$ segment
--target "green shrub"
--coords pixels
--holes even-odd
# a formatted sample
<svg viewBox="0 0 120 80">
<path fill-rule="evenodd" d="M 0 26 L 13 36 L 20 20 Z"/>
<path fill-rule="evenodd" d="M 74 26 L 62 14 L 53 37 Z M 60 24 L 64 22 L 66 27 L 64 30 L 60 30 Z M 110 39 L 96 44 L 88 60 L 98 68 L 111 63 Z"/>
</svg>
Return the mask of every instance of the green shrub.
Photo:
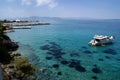
<svg viewBox="0 0 120 80">
<path fill-rule="evenodd" d="M 28 79 L 29 76 L 30 78 L 31 74 L 32 76 L 35 70 L 35 65 L 34 67 L 31 63 L 30 65 L 28 58 L 24 57 L 18 57 L 20 58 L 16 58 L 13 62 L 13 65 L 14 63 L 16 67 L 16 71 L 15 71 L 17 75 L 17 77 L 18 75 L 20 79 Z"/>
</svg>

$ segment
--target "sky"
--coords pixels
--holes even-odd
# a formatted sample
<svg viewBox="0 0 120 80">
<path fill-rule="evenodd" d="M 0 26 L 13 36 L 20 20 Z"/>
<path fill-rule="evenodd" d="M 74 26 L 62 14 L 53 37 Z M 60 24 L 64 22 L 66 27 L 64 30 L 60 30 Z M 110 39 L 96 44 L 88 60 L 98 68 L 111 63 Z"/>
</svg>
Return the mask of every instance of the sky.
<svg viewBox="0 0 120 80">
<path fill-rule="evenodd" d="M 47 17 L 61 17 L 80 18 L 87 18 L 104 19 L 120 19 L 120 0 L 0 0 L 0 18 L 7 18 L 24 17 L 34 16 Z"/>
</svg>

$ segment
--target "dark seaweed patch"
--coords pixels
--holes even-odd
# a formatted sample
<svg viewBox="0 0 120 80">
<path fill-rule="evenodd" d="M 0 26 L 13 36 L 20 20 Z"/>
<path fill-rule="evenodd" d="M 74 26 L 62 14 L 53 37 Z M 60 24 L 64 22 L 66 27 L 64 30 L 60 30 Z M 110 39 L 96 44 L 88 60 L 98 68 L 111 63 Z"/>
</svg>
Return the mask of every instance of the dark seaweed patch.
<svg viewBox="0 0 120 80">
<path fill-rule="evenodd" d="M 50 41 L 48 40 L 44 40 L 48 42 Z"/>
<path fill-rule="evenodd" d="M 71 53 L 70 54 L 71 57 L 76 57 L 80 56 L 79 53 L 75 52 L 73 52 Z"/>
<path fill-rule="evenodd" d="M 97 51 L 93 51 L 93 53 L 97 53 Z"/>
<path fill-rule="evenodd" d="M 57 43 L 53 42 L 49 42 L 49 44 L 56 46 L 59 46 L 60 47 Z"/>
<path fill-rule="evenodd" d="M 47 60 L 51 60 L 53 58 L 48 56 L 46 58 Z"/>
<path fill-rule="evenodd" d="M 97 80 L 98 79 L 97 76 L 92 76 L 92 79 Z"/>
<path fill-rule="evenodd" d="M 120 61 L 120 58 L 117 58 L 119 59 L 115 59 L 118 61 Z"/>
<path fill-rule="evenodd" d="M 69 63 L 68 67 L 72 68 L 80 65 L 80 61 L 76 60 L 71 60 Z"/>
<path fill-rule="evenodd" d="M 104 57 L 107 59 L 111 59 L 111 57 L 107 56 Z"/>
<path fill-rule="evenodd" d="M 85 68 L 80 65 L 76 65 L 78 66 L 75 66 L 75 69 L 80 72 L 85 72 L 87 70 Z"/>
<path fill-rule="evenodd" d="M 87 70 L 82 66 L 80 64 L 80 60 L 73 59 L 67 60 L 65 60 L 62 56 L 67 53 L 62 52 L 62 48 L 60 47 L 61 46 L 54 42 L 49 42 L 49 44 L 47 45 L 41 46 L 40 49 L 49 51 L 45 54 L 49 54 L 50 55 L 46 57 L 47 60 L 51 60 L 53 58 L 59 61 L 60 61 L 61 64 L 66 65 L 71 68 L 73 68 L 78 71 L 80 72 L 84 72 Z M 76 56 L 80 56 L 79 53 L 73 52 L 70 54 L 71 57 Z M 53 64 L 52 67 L 58 69 L 59 67 L 59 65 L 57 64 Z M 87 50 L 83 52 L 86 52 L 84 53 L 91 54 L 91 51 Z M 62 73 L 60 72 L 56 73 L 59 75 L 62 75 Z"/>
<path fill-rule="evenodd" d="M 75 66 L 79 64 L 74 61 L 71 62 L 70 60 L 70 64 L 68 66 L 71 68 L 75 67 Z"/>
<path fill-rule="evenodd" d="M 50 52 L 48 52 L 46 53 L 52 55 L 54 53 Z"/>
<path fill-rule="evenodd" d="M 104 61 L 105 60 L 101 58 L 97 59 L 100 61 Z"/>
<path fill-rule="evenodd" d="M 75 65 L 69 64 L 68 67 L 73 68 L 74 66 Z"/>
<path fill-rule="evenodd" d="M 92 52 L 88 50 L 84 50 L 86 51 L 83 51 L 83 53 L 89 54 L 93 53 Z"/>
<path fill-rule="evenodd" d="M 97 65 L 95 64 L 92 66 L 97 67 Z"/>
<path fill-rule="evenodd" d="M 87 47 L 85 46 L 80 47 L 83 49 L 87 49 Z"/>
<path fill-rule="evenodd" d="M 107 54 L 117 55 L 116 54 L 118 53 L 113 49 L 110 48 L 103 51 L 103 52 Z"/>
<path fill-rule="evenodd" d="M 65 65 L 68 64 L 68 61 L 64 60 L 62 62 L 61 60 L 61 64 Z"/>
<path fill-rule="evenodd" d="M 97 73 L 101 73 L 101 70 L 98 68 L 96 67 L 92 69 L 92 72 Z"/>
<path fill-rule="evenodd" d="M 55 68 L 59 68 L 59 65 L 57 64 L 53 64 L 54 69 Z"/>
<path fill-rule="evenodd" d="M 59 53 L 60 54 L 53 54 L 53 56 L 57 59 L 63 58 L 61 57 L 63 56 Z"/>
<path fill-rule="evenodd" d="M 45 46 L 41 46 L 40 49 L 43 50 L 49 50 L 50 48 L 50 46 L 48 45 L 43 45 Z"/>
<path fill-rule="evenodd" d="M 48 50 L 47 54 L 52 55 L 55 59 L 59 60 L 57 59 L 62 59 L 62 55 L 66 54 L 63 52 L 62 53 L 62 48 L 60 47 L 61 46 L 54 42 L 49 42 L 49 44 L 47 45 L 41 46 L 40 49 L 44 50 Z"/>
<path fill-rule="evenodd" d="M 62 75 L 62 73 L 60 72 L 58 72 L 57 75 Z"/>
</svg>

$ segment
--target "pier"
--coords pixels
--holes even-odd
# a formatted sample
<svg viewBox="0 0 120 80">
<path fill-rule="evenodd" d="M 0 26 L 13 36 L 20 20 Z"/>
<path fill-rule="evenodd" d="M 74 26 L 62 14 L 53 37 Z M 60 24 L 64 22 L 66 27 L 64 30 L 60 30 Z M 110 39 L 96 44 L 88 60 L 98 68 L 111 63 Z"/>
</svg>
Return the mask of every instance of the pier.
<svg viewBox="0 0 120 80">
<path fill-rule="evenodd" d="M 47 22 L 35 21 L 27 21 L 23 20 L 25 21 L 20 21 L 16 20 L 16 21 L 5 22 L 4 24 L 6 25 L 13 26 L 29 26 L 42 25 L 49 25 L 51 24 Z"/>
</svg>

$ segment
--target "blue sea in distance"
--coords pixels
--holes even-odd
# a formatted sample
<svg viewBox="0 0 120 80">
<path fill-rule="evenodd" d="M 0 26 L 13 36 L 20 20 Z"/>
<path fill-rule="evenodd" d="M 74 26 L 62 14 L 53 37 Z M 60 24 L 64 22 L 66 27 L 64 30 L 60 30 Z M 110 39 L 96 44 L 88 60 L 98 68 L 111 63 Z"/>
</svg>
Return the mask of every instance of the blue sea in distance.
<svg viewBox="0 0 120 80">
<path fill-rule="evenodd" d="M 16 29 L 15 32 L 9 33 L 8 34 L 11 38 L 19 42 L 19 51 L 21 52 L 22 56 L 25 56 L 29 58 L 32 63 L 36 65 L 37 69 L 36 76 L 37 80 L 120 80 L 120 20 L 115 19 L 113 20 L 89 20 L 69 19 L 58 19 L 54 20 L 51 20 L 51 25 L 33 26 L 32 25 L 32 29 Z M 93 37 L 96 34 L 110 35 L 115 36 L 115 38 L 114 42 L 115 43 L 104 46 L 89 46 L 88 43 Z"/>
</svg>

